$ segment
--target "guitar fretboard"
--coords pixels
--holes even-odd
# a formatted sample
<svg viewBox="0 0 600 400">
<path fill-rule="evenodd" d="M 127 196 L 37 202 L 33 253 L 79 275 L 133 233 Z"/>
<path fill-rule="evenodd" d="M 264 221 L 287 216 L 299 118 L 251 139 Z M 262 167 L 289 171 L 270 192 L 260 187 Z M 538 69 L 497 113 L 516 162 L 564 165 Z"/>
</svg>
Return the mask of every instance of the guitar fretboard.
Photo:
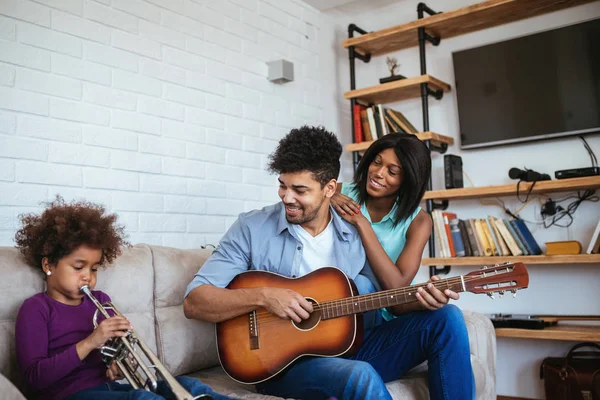
<svg viewBox="0 0 600 400">
<path fill-rule="evenodd" d="M 427 290 L 427 283 L 396 289 L 393 289 L 362 295 L 336 300 L 320 303 L 321 319 L 329 319 L 336 318 L 388 307 L 419 301 L 415 296 L 419 287 Z M 448 289 L 457 293 L 465 290 L 464 285 L 463 276 L 460 276 L 431 282 L 441 291 Z"/>
</svg>

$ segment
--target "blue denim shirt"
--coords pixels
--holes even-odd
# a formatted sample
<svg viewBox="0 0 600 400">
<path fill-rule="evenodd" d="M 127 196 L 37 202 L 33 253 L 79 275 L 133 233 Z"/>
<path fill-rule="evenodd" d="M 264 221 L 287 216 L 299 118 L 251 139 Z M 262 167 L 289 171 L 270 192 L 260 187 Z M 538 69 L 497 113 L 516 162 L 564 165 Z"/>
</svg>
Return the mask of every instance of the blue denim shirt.
<svg viewBox="0 0 600 400">
<path fill-rule="evenodd" d="M 185 292 L 185 297 L 196 287 L 207 283 L 222 288 L 226 287 L 235 276 L 247 270 L 260 270 L 272 272 L 288 277 L 295 277 L 299 274 L 300 261 L 302 257 L 302 245 L 286 218 L 284 206 L 282 202 L 260 209 L 241 214 L 225 234 L 215 251 L 196 274 Z M 330 212 L 333 217 L 335 256 L 338 263 L 337 267 L 356 283 L 359 293 L 363 294 L 381 290 L 369 264 L 358 232 L 352 225 L 345 221 L 331 208 Z"/>
</svg>

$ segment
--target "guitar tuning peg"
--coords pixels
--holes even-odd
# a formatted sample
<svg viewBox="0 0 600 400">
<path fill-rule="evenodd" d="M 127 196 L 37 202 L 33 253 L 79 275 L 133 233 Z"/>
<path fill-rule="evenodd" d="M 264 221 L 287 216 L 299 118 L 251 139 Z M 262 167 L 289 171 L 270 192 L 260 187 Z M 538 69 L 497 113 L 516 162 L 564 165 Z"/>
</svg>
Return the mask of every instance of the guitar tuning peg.
<svg viewBox="0 0 600 400">
<path fill-rule="evenodd" d="M 489 297 L 493 300 L 495 298 L 493 294 L 494 293 L 489 292 L 491 293 L 487 293 L 488 297 Z"/>
<path fill-rule="evenodd" d="M 483 270 L 488 269 L 488 266 L 483 266 L 479 269 Z"/>
<path fill-rule="evenodd" d="M 505 293 L 505 291 L 501 290 L 503 291 L 499 291 L 499 293 L 498 291 L 499 297 L 503 297 Z"/>
<path fill-rule="evenodd" d="M 513 293 L 513 298 L 516 298 L 517 292 L 517 290 L 515 289 L 510 291 Z"/>
</svg>

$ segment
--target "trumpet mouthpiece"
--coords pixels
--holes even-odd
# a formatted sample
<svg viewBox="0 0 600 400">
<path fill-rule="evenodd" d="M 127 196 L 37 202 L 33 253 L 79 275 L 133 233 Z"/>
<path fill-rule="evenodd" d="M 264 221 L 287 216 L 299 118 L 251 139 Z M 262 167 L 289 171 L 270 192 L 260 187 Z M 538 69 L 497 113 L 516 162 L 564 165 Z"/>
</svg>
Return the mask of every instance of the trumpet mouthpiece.
<svg viewBox="0 0 600 400">
<path fill-rule="evenodd" d="M 84 285 L 79 288 L 80 293 L 81 292 L 87 294 L 88 291 L 89 293 L 89 287 L 88 285 Z"/>
</svg>

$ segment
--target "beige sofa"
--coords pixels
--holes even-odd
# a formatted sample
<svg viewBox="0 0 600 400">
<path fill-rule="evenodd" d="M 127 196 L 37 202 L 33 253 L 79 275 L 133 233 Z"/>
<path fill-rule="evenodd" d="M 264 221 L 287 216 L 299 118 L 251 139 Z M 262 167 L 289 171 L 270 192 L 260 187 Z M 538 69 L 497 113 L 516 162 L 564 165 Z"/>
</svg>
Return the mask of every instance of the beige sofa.
<svg viewBox="0 0 600 400">
<path fill-rule="evenodd" d="M 137 245 L 126 250 L 113 266 L 99 270 L 97 288 L 110 295 L 114 303 L 132 322 L 138 333 L 155 352 L 174 375 L 184 374 L 199 378 L 221 393 L 244 399 L 277 399 L 275 397 L 256 394 L 252 386 L 241 385 L 227 377 L 218 364 L 213 324 L 185 319 L 182 309 L 183 295 L 187 285 L 200 265 L 211 255 L 209 250 L 186 250 L 156 246 Z M 20 380 L 15 357 L 14 336 L 15 320 L 19 307 L 26 298 L 44 290 L 44 283 L 41 273 L 26 265 L 16 248 L 0 247 L 0 398 L 5 399 L 24 399 L 27 389 Z M 471 354 L 477 388 L 477 399 L 495 399 L 496 347 L 494 331 L 490 321 L 481 314 L 464 311 L 470 338 Z M 427 399 L 426 365 L 414 369 L 408 376 L 387 385 L 394 399 Z"/>
</svg>

